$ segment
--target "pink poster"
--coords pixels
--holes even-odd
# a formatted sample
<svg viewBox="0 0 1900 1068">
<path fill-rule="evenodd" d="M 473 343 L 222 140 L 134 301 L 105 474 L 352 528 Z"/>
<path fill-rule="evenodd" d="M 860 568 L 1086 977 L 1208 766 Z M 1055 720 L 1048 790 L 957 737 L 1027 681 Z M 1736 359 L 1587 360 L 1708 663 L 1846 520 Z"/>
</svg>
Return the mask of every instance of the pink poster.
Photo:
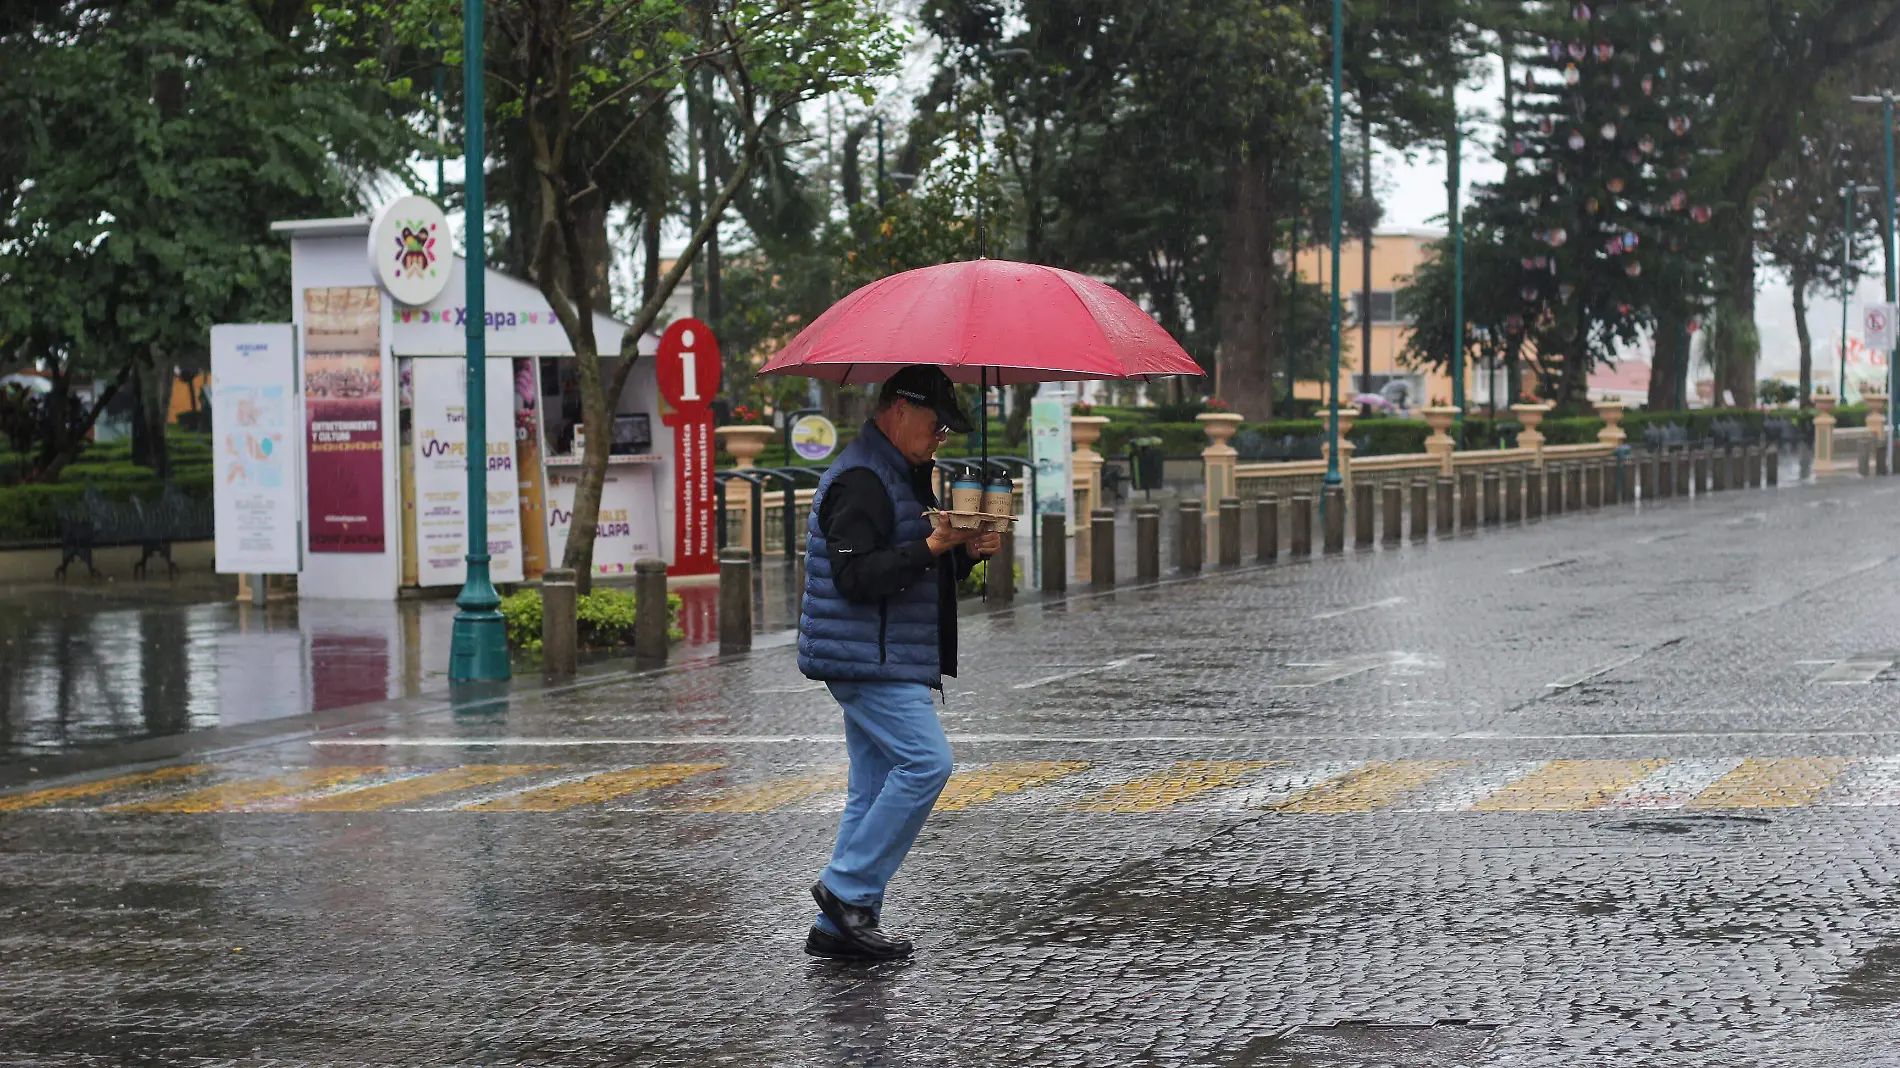
<svg viewBox="0 0 1900 1068">
<path fill-rule="evenodd" d="M 308 483 L 309 551 L 331 553 L 381 553 L 384 549 L 382 392 L 380 342 L 380 293 L 374 286 L 306 290 L 304 364 L 308 450 Z"/>
</svg>

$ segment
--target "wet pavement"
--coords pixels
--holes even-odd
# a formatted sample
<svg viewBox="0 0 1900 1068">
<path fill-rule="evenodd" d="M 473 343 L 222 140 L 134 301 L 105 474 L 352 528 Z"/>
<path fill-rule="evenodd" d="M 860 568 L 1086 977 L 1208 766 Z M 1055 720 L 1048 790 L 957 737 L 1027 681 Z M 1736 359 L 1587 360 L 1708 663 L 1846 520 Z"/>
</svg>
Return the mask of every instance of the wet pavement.
<svg viewBox="0 0 1900 1068">
<path fill-rule="evenodd" d="M 609 669 L 557 690 L 526 685 L 454 707 L 430 694 L 240 736 L 221 728 L 94 754 L 95 770 L 54 780 L 11 773 L 0 819 L 0 1063 L 638 1063 L 644 1065 L 1876 1065 L 1900 1062 L 1900 606 L 1887 591 L 1900 577 L 1900 481 L 1847 479 L 1575 515 L 1490 534 L 1038 602 L 965 620 L 965 672 L 943 705 L 959 769 L 888 901 L 887 920 L 919 940 L 914 962 L 874 966 L 813 962 L 800 954 L 810 880 L 828 852 L 842 791 L 838 715 L 823 691 L 798 677 L 785 646 L 643 674 Z"/>
</svg>

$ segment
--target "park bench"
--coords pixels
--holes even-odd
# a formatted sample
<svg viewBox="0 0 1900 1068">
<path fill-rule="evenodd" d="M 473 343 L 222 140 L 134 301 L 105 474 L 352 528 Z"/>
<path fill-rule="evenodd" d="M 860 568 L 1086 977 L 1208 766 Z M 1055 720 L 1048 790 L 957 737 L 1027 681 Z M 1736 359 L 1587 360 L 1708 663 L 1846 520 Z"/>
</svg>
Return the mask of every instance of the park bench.
<svg viewBox="0 0 1900 1068">
<path fill-rule="evenodd" d="M 143 577 L 148 562 L 155 556 L 163 558 L 173 576 L 179 570 L 172 556 L 173 542 L 208 539 L 213 536 L 213 520 L 210 502 L 190 499 L 168 482 L 157 500 L 149 502 L 137 498 L 124 502 L 112 501 L 89 485 L 78 502 L 57 508 L 62 556 L 54 575 L 62 581 L 72 561 L 83 560 L 93 578 L 99 575 L 93 560 L 93 549 L 106 546 L 133 545 L 140 547 L 141 555 L 134 568 L 134 576 Z"/>
</svg>

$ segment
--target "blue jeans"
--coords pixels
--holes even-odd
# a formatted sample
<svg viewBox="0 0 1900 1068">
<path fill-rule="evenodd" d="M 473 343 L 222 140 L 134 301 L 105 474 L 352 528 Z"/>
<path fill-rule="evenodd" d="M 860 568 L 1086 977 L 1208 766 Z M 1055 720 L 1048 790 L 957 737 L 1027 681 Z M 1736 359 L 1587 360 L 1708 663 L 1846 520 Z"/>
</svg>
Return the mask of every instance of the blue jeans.
<svg viewBox="0 0 1900 1068">
<path fill-rule="evenodd" d="M 952 753 L 933 704 L 931 687 L 915 682 L 831 682 L 827 686 L 844 711 L 846 744 L 850 762 L 847 798 L 831 860 L 820 879 L 843 902 L 881 910 L 885 889 L 914 842 L 952 771 Z M 836 934 L 835 926 L 820 914 L 815 926 Z"/>
</svg>

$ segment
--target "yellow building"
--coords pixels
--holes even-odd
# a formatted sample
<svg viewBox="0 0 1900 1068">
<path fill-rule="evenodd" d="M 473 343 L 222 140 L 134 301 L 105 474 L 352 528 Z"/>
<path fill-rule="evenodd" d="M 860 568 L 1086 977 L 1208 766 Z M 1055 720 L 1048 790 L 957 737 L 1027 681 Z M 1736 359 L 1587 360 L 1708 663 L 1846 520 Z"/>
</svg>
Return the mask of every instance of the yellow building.
<svg viewBox="0 0 1900 1068">
<path fill-rule="evenodd" d="M 1451 375 L 1443 370 L 1405 366 L 1401 358 L 1411 330 L 1410 322 L 1396 295 L 1412 273 L 1432 255 L 1430 243 L 1444 236 L 1444 231 L 1428 229 L 1383 229 L 1375 231 L 1372 242 L 1372 280 L 1369 303 L 1363 292 L 1362 243 L 1356 239 L 1342 243 L 1341 284 L 1348 298 L 1341 339 L 1341 395 L 1350 398 L 1364 392 L 1379 393 L 1394 381 L 1404 383 L 1405 407 L 1416 408 L 1435 400 L 1451 401 L 1452 391 Z M 1331 288 L 1331 252 L 1325 245 L 1300 249 L 1297 267 L 1302 280 Z M 1489 376 L 1467 365 L 1466 378 L 1468 401 L 1471 405 L 1490 404 L 1493 392 L 1504 401 L 1503 370 Z M 1329 394 L 1322 379 L 1296 382 L 1296 397 L 1321 401 Z M 1365 360 L 1362 306 L 1369 304 L 1372 324 L 1369 367 Z"/>
</svg>

